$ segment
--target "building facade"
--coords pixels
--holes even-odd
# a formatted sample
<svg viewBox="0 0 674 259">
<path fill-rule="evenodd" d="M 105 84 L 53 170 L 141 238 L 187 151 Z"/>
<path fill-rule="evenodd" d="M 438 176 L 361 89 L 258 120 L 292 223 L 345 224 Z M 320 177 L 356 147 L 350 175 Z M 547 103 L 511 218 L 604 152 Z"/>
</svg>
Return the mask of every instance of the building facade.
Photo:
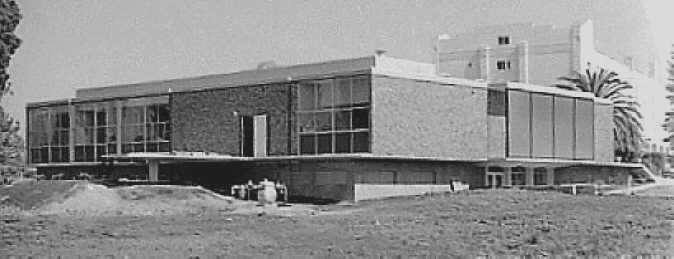
<svg viewBox="0 0 674 259">
<path fill-rule="evenodd" d="M 444 75 L 484 80 L 490 82 L 517 82 L 548 86 L 558 83 L 557 77 L 569 75 L 574 71 L 583 72 L 588 68 L 603 68 L 618 74 L 620 78 L 630 83 L 635 87 L 633 93 L 640 105 L 640 111 L 644 117 L 642 121 L 644 128 L 645 151 L 665 151 L 667 134 L 661 125 L 665 118 L 661 107 L 667 104 L 664 88 L 657 77 L 656 60 L 637 60 L 627 55 L 619 61 L 604 54 L 595 48 L 594 27 L 592 21 L 589 20 L 573 26 L 560 28 L 549 25 L 513 24 L 485 27 L 454 35 L 439 35 L 437 43 L 437 64 L 439 73 Z"/>
<path fill-rule="evenodd" d="M 37 167 L 40 174 L 74 176 L 82 172 L 105 178 L 136 178 L 198 184 L 217 189 L 226 189 L 233 184 L 266 178 L 287 183 L 291 197 L 304 197 L 335 200 L 352 200 L 444 190 L 456 179 L 474 187 L 532 185 L 542 185 L 594 181 L 624 181 L 625 165 L 613 162 L 612 105 L 607 101 L 588 94 L 528 84 L 507 82 L 487 83 L 438 75 L 435 64 L 420 63 L 377 55 L 368 57 L 189 78 L 78 90 L 76 97 L 68 100 L 40 102 L 27 104 L 28 129 L 27 148 L 30 165 Z M 582 173 L 583 177 L 569 176 Z"/>
</svg>

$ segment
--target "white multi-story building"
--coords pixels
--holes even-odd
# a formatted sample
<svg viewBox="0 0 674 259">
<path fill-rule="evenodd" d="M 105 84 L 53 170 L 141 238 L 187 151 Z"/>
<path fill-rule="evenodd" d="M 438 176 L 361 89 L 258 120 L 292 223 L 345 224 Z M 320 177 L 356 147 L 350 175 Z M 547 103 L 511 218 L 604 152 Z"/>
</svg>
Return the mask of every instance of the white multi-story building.
<svg viewBox="0 0 674 259">
<path fill-rule="evenodd" d="M 548 86 L 557 83 L 560 76 L 568 75 L 574 71 L 583 72 L 589 67 L 600 67 L 617 73 L 621 79 L 628 81 L 635 86 L 634 94 L 641 106 L 640 110 L 643 116 L 644 136 L 648 144 L 645 151 L 665 151 L 664 139 L 667 135 L 661 126 L 664 119 L 664 108 L 668 105 L 665 89 L 657 80 L 657 60 L 639 60 L 638 65 L 634 57 L 624 57 L 619 61 L 602 53 L 595 48 L 594 28 L 591 19 L 582 23 L 563 28 L 559 28 L 549 25 L 519 24 L 500 25 L 478 28 L 468 32 L 451 35 L 439 35 L 436 48 L 437 68 L 439 74 L 483 80 L 490 82 L 520 82 Z"/>
</svg>

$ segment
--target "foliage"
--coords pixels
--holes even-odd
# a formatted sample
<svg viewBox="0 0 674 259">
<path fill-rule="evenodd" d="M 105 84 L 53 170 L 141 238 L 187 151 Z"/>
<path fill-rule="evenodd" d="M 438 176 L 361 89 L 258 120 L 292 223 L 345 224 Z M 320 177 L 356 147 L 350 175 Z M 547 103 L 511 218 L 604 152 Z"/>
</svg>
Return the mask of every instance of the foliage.
<svg viewBox="0 0 674 259">
<path fill-rule="evenodd" d="M 669 70 L 668 68 L 669 75 L 668 79 L 669 83 L 667 84 L 666 88 L 670 93 L 674 93 L 674 43 L 672 49 L 670 53 L 671 56 L 669 62 L 668 60 Z M 666 112 L 664 128 L 665 127 L 669 134 L 668 141 L 674 141 L 674 114 L 670 111 Z M 667 97 L 670 101 L 670 105 L 674 103 L 674 95 L 670 95 Z"/>
<path fill-rule="evenodd" d="M 593 93 L 594 96 L 607 99 L 613 103 L 613 117 L 615 148 L 616 156 L 624 157 L 626 161 L 635 161 L 638 156 L 640 147 L 643 128 L 640 122 L 642 116 L 638 109 L 639 105 L 634 97 L 628 93 L 634 88 L 631 84 L 618 78 L 616 73 L 601 68 L 597 71 L 592 71 L 588 68 L 583 75 L 578 72 L 574 72 L 569 76 L 565 76 L 558 78 L 564 83 L 554 85 L 557 87 L 568 90 L 587 92 Z"/>
<path fill-rule="evenodd" d="M 22 17 L 19 8 L 15 1 L 9 0 L 0 0 L 0 98 L 10 92 L 11 85 L 9 78 L 8 69 L 10 62 L 12 56 L 19 47 L 22 41 L 14 34 L 14 32 Z"/>
<path fill-rule="evenodd" d="M 648 167 L 654 174 L 661 175 L 665 167 L 666 159 L 665 155 L 663 153 L 657 152 L 649 152 L 642 155 L 642 163 Z"/>
<path fill-rule="evenodd" d="M 10 64 L 11 57 L 20 46 L 21 40 L 13 33 L 22 17 L 15 1 L 9 0 L 0 0 L 0 100 L 6 95 L 11 93 L 11 83 L 9 80 L 8 68 Z M 20 129 L 19 125 L 0 105 L 0 163 L 4 168 L 22 166 L 23 139 L 19 133 Z"/>
</svg>

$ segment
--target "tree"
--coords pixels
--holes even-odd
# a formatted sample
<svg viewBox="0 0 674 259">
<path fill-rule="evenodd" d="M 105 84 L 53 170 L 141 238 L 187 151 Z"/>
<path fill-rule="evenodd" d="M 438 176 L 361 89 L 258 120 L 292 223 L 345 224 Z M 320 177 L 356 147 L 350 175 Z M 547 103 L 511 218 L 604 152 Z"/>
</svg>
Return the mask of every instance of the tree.
<svg viewBox="0 0 674 259">
<path fill-rule="evenodd" d="M 666 90 L 672 94 L 667 96 L 670 102 L 670 106 L 674 106 L 674 43 L 672 49 L 670 53 L 671 56 L 668 62 L 669 68 L 668 70 L 669 74 L 668 80 L 669 82 L 666 86 Z M 669 137 L 667 139 L 668 142 L 670 142 L 670 147 L 674 146 L 674 112 L 670 110 L 665 113 L 666 117 L 665 118 L 665 122 L 664 126 L 665 130 L 669 133 Z"/>
<path fill-rule="evenodd" d="M 587 92 L 594 94 L 594 96 L 607 99 L 613 103 L 613 128 L 615 144 L 615 155 L 622 157 L 627 161 L 633 161 L 639 158 L 639 153 L 641 142 L 643 128 L 640 122 L 642 116 L 638 109 L 639 105 L 634 97 L 628 93 L 634 88 L 631 84 L 618 78 L 616 73 L 601 68 L 597 71 L 592 71 L 588 68 L 583 75 L 578 72 L 574 72 L 569 76 L 565 76 L 557 78 L 563 82 L 554 86 L 568 90 Z"/>
<path fill-rule="evenodd" d="M 20 46 L 21 40 L 13 33 L 22 17 L 19 8 L 15 1 L 9 0 L 0 0 L 0 103 L 5 95 L 11 94 L 11 83 L 9 79 L 8 68 L 10 64 L 11 57 Z M 8 167 L 18 167 L 22 166 L 23 150 L 23 140 L 19 133 L 20 128 L 18 123 L 0 106 L 0 163 L 3 171 Z"/>
</svg>

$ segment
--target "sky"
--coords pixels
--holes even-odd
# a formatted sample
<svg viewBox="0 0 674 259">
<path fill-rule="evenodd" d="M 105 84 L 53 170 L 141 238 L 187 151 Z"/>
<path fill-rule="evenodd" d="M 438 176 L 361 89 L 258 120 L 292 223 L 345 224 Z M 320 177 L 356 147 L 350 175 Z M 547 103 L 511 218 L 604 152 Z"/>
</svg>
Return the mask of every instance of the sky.
<svg viewBox="0 0 674 259">
<path fill-rule="evenodd" d="M 15 33 L 24 41 L 13 58 L 9 69 L 15 95 L 3 98 L 2 105 L 23 124 L 25 103 L 75 97 L 75 89 L 230 72 L 255 68 L 258 63 L 271 60 L 280 65 L 286 65 L 372 55 L 376 49 L 387 50 L 389 56 L 421 61 L 432 62 L 434 38 L 439 34 L 449 34 L 467 31 L 475 27 L 496 24 L 530 22 L 567 27 L 586 18 L 593 18 L 599 49 L 614 53 L 627 53 L 640 50 L 645 44 L 643 39 L 652 35 L 658 48 L 657 53 L 664 63 L 674 38 L 674 19 L 671 14 L 674 9 L 674 0 L 645 0 L 643 6 L 632 0 L 563 0 L 551 1 L 529 0 L 439 0 L 435 1 L 391 0 L 358 1 L 342 0 L 289 1 L 143 0 L 17 0 L 24 18 Z"/>
</svg>

